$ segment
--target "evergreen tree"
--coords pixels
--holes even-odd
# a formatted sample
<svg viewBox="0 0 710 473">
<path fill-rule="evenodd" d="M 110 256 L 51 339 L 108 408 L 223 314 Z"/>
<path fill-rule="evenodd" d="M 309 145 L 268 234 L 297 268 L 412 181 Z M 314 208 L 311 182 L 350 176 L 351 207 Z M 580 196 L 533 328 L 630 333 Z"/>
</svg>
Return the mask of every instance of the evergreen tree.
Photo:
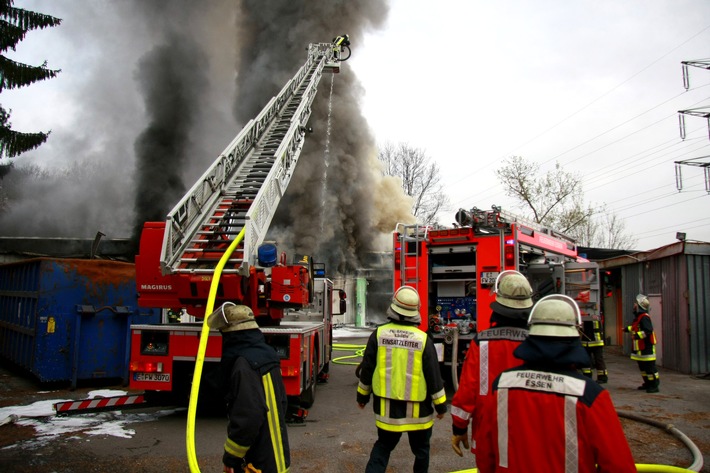
<svg viewBox="0 0 710 473">
<path fill-rule="evenodd" d="M 4 53 L 10 49 L 14 50 L 19 42 L 23 40 L 28 31 L 35 29 L 41 29 L 59 25 L 62 20 L 51 16 L 13 7 L 14 0 L 0 0 L 0 91 L 22 87 L 43 80 L 55 77 L 61 71 L 48 69 L 46 62 L 39 66 L 32 66 L 16 62 L 5 57 Z M 12 158 L 37 147 L 47 140 L 49 132 L 24 133 L 12 130 L 10 121 L 10 113 L 0 105 L 0 160 L 4 157 Z"/>
</svg>

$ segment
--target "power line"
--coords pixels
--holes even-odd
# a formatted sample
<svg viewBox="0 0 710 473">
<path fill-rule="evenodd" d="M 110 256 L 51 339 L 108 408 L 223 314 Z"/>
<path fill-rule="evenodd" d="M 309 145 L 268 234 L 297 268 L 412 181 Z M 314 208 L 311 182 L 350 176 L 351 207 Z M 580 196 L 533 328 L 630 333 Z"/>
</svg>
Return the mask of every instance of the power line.
<svg viewBox="0 0 710 473">
<path fill-rule="evenodd" d="M 681 47 L 694 39 L 709 29 L 710 29 L 710 24 L 681 43 L 653 61 L 646 66 L 593 100 L 555 124 L 524 143 L 515 147 L 504 156 L 512 155 L 517 149 L 521 148 L 543 136 L 559 126 L 597 102 L 650 68 L 664 58 Z M 687 91 L 679 94 L 634 117 L 593 138 L 558 155 L 558 157 L 603 135 L 624 124 L 629 122 L 670 101 L 686 93 Z M 477 171 L 484 170 L 492 166 L 496 160 L 492 160 Z M 469 173 L 452 183 L 457 184 L 475 173 Z M 544 162 L 546 163 L 550 161 L 550 160 Z"/>
</svg>

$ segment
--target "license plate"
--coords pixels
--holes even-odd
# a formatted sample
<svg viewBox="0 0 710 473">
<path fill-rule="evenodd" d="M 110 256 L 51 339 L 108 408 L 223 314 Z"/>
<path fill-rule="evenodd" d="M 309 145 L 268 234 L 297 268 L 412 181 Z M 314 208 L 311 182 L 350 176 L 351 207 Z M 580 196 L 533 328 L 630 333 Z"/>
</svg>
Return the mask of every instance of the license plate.
<svg viewBox="0 0 710 473">
<path fill-rule="evenodd" d="M 134 372 L 134 381 L 142 381 L 163 382 L 170 382 L 170 373 L 152 373 Z"/>
</svg>

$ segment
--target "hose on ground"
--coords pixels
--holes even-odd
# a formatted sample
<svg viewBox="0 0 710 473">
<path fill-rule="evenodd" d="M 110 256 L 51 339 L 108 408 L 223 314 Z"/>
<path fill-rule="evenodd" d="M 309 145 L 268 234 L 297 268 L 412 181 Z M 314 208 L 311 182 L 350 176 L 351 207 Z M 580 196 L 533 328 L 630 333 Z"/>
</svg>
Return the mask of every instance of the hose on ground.
<svg viewBox="0 0 710 473">
<path fill-rule="evenodd" d="M 683 468 L 661 465 L 637 465 L 637 470 L 640 472 L 654 473 L 652 472 L 684 472 L 688 471 L 697 472 L 701 471 L 703 467 L 703 456 L 699 449 L 690 438 L 671 424 L 667 424 L 630 413 L 622 411 L 617 411 L 618 416 L 650 425 L 663 430 L 671 434 L 683 443 L 689 450 L 693 457 L 693 462 L 688 468 Z"/>
<path fill-rule="evenodd" d="M 361 363 L 358 361 L 345 361 L 357 358 L 361 358 L 364 352 L 366 345 L 346 344 L 339 344 L 337 343 L 332 346 L 333 351 L 353 351 L 354 354 L 336 357 L 332 358 L 332 362 L 337 364 L 350 365 L 358 365 Z"/>
</svg>

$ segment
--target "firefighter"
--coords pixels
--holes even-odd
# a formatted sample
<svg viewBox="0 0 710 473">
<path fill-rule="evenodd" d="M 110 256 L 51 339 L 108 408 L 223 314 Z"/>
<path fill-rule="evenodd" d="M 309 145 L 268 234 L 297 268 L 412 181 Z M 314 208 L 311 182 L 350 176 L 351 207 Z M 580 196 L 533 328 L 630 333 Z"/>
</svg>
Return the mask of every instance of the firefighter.
<svg viewBox="0 0 710 473">
<path fill-rule="evenodd" d="M 364 409 L 372 393 L 374 411 L 378 437 L 372 449 L 365 473 L 385 473 L 391 453 L 399 442 L 403 432 L 407 432 L 411 450 L 415 457 L 413 472 L 418 473 L 428 472 L 430 443 L 435 415 L 440 420 L 446 412 L 446 397 L 433 342 L 417 327 L 422 321 L 419 313 L 420 301 L 416 289 L 403 285 L 394 294 L 387 312 L 388 322 L 378 327 L 369 338 L 363 356 L 357 393 L 357 402 L 360 409 Z"/>
<path fill-rule="evenodd" d="M 648 393 L 658 393 L 660 383 L 659 374 L 656 365 L 656 355 L 655 346 L 657 342 L 652 321 L 649 315 L 650 303 L 648 297 L 642 294 L 638 294 L 634 302 L 633 311 L 635 318 L 631 325 L 624 327 L 624 332 L 630 333 L 632 338 L 632 348 L 630 358 L 637 361 L 643 381 L 642 385 L 638 387 L 638 390 L 644 390 Z"/>
<path fill-rule="evenodd" d="M 485 399 L 478 431 L 476 463 L 480 473 L 507 471 L 520 471 L 626 473 L 637 472 L 633 457 L 609 393 L 598 384 L 579 373 L 578 368 L 589 365 L 589 358 L 581 343 L 578 330 L 581 320 L 579 309 L 573 299 L 564 295 L 549 295 L 537 302 L 531 312 L 529 320 L 529 335 L 515 350 L 514 355 L 523 361 L 523 365 L 505 371 L 494 381 L 491 394 Z"/>
<path fill-rule="evenodd" d="M 226 396 L 228 419 L 227 438 L 224 445 L 223 464 L 225 473 L 246 472 L 283 473 L 288 471 L 290 464 L 290 453 L 285 418 L 287 406 L 287 397 L 281 373 L 279 356 L 273 348 L 266 343 L 263 333 L 259 329 L 252 311 L 248 306 L 226 303 L 209 317 L 207 322 L 210 327 L 219 329 L 222 334 L 222 350 L 221 367 L 224 378 L 228 383 Z"/>
<path fill-rule="evenodd" d="M 471 451 L 475 456 L 476 444 L 476 430 L 480 413 L 479 398 L 488 395 L 492 382 L 502 371 L 520 364 L 520 360 L 513 356 L 513 351 L 528 335 L 527 322 L 531 307 L 533 306 L 531 285 L 525 277 L 517 271 L 508 270 L 500 273 L 495 282 L 495 301 L 490 304 L 492 311 L 490 318 L 490 328 L 475 335 L 467 351 L 459 382 L 459 387 L 452 400 L 451 409 L 453 435 L 451 441 L 454 452 L 459 456 L 463 456 L 461 445 L 469 449 L 469 444 L 467 432 L 469 423 L 471 424 Z"/>
<path fill-rule="evenodd" d="M 603 322 L 599 316 L 582 316 L 583 323 L 582 328 L 582 344 L 590 357 L 592 366 L 582 368 L 582 373 L 589 378 L 593 377 L 592 367 L 596 369 L 597 377 L 597 381 L 600 385 L 608 382 L 608 372 L 604 358 L 604 339 Z"/>
</svg>

